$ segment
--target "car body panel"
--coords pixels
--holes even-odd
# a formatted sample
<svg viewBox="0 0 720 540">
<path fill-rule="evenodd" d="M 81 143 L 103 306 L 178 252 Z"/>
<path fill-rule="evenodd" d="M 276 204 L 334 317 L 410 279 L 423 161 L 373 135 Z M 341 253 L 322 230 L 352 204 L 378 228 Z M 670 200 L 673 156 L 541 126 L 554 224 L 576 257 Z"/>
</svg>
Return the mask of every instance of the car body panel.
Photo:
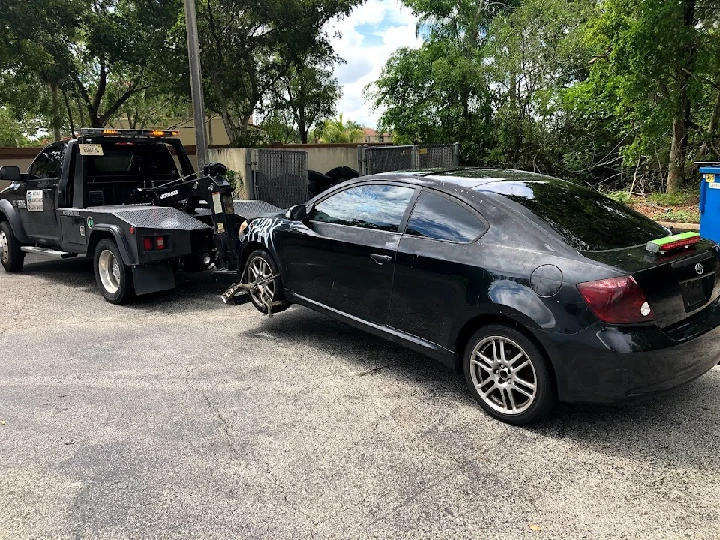
<svg viewBox="0 0 720 540">
<path fill-rule="evenodd" d="M 708 304 L 697 310 L 696 328 L 682 337 L 673 326 L 673 337 L 652 321 L 627 327 L 603 325 L 589 308 L 576 287 L 580 283 L 627 275 L 629 271 L 658 267 L 657 261 L 647 261 L 644 253 L 607 253 L 596 256 L 575 250 L 536 216 L 493 191 L 492 184 L 503 181 L 547 181 L 548 177 L 517 171 L 463 169 L 445 172 L 439 171 L 383 174 L 342 183 L 307 203 L 308 208 L 339 191 L 364 183 L 383 181 L 437 191 L 471 206 L 489 225 L 475 242 L 457 243 L 403 234 L 392 234 L 324 223 L 293 221 L 283 214 L 251 221 L 244 245 L 261 245 L 269 249 L 278 262 L 288 299 L 436 358 L 451 367 L 458 368 L 469 329 L 494 321 L 518 326 L 535 339 L 552 364 L 560 399 L 567 401 L 612 402 L 662 386 L 668 381 L 685 382 L 720 360 L 720 348 L 708 343 L 720 323 L 720 313 Z M 382 251 L 393 257 L 391 288 L 382 269 L 373 268 L 367 247 Z M 679 352 L 700 355 L 679 362 L 672 359 Z M 386 243 L 368 240 L 374 236 L 383 237 Z M 408 206 L 405 223 L 418 196 Z M 662 305 L 660 295 L 652 299 Z M 691 321 L 693 312 L 683 318 Z"/>
</svg>

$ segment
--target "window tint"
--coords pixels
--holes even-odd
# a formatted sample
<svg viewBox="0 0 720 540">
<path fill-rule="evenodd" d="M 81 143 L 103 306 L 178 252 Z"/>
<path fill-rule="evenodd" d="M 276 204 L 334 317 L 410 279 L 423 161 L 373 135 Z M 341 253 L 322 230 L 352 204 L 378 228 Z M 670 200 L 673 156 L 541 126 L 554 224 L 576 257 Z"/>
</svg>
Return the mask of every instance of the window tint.
<svg viewBox="0 0 720 540">
<path fill-rule="evenodd" d="M 388 185 L 364 185 L 345 190 L 326 199 L 315 206 L 310 218 L 315 221 L 362 227 L 393 232 L 397 232 L 409 202 L 414 192 L 413 188 Z"/>
<path fill-rule="evenodd" d="M 36 159 L 32 165 L 29 172 L 32 178 L 58 178 L 61 174 L 62 164 L 65 148 L 65 143 L 60 143 L 51 145 L 44 149 L 40 155 Z"/>
<path fill-rule="evenodd" d="M 484 231 L 485 227 L 481 220 L 471 212 L 460 205 L 443 197 L 424 191 L 419 197 L 408 223 L 406 234 L 425 237 L 433 239 L 457 242 L 469 242 L 477 238 Z"/>
<path fill-rule="evenodd" d="M 653 239 L 667 236 L 667 231 L 660 225 L 620 203 L 606 197 L 595 191 L 567 182 L 556 180 L 542 181 L 514 182 L 500 182 L 478 188 L 482 191 L 491 191 L 518 203 L 529 210 L 564 238 L 569 245 L 577 250 L 600 251 L 642 245 Z"/>
<path fill-rule="evenodd" d="M 169 178 L 180 176 L 172 155 L 165 144 L 160 143 L 148 144 L 141 144 L 122 142 L 118 143 L 102 143 L 104 156 L 86 156 L 87 175 L 95 177 L 112 176 L 142 176 L 165 177 Z"/>
</svg>

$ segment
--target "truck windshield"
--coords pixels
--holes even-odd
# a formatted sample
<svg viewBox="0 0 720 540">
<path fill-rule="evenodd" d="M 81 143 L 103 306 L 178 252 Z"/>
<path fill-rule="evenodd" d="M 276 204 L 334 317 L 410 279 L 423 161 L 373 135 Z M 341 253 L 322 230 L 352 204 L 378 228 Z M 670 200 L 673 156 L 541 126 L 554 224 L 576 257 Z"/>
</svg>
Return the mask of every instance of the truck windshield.
<svg viewBox="0 0 720 540">
<path fill-rule="evenodd" d="M 171 180 L 180 176 L 173 156 L 167 146 L 162 143 L 140 143 L 120 142 L 103 143 L 103 156 L 86 156 L 86 176 L 95 178 L 102 177 L 126 177 L 125 179 Z"/>
</svg>

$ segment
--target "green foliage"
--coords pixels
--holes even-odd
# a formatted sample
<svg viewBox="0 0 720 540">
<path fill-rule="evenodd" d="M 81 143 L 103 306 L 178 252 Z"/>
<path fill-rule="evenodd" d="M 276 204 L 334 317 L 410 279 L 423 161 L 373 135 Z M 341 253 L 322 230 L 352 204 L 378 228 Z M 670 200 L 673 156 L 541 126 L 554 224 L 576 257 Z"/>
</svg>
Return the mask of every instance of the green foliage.
<svg viewBox="0 0 720 540">
<path fill-rule="evenodd" d="M 322 29 L 323 25 L 333 17 L 345 15 L 362 0 L 266 0 L 262 2 L 246 0 L 207 0 L 198 4 L 198 24 L 202 44 L 201 51 L 207 106 L 222 117 L 229 137 L 233 144 L 239 146 L 250 142 L 248 136 L 249 122 L 254 112 L 265 96 L 279 85 L 284 77 L 288 88 L 297 90 L 301 86 L 306 97 L 316 89 L 307 88 L 303 82 L 308 74 L 301 71 L 307 58 L 329 58 L 331 48 Z M 293 109 L 299 111 L 299 104 L 305 97 L 294 101 Z M 311 98 L 307 103 L 316 103 L 317 99 Z"/>
<path fill-rule="evenodd" d="M 674 193 L 652 193 L 647 196 L 649 201 L 662 206 L 676 206 L 692 204 L 697 204 L 699 200 L 699 187 L 698 190 L 689 191 L 682 191 Z"/>
<path fill-rule="evenodd" d="M 631 202 L 632 198 L 631 194 L 627 191 L 616 191 L 606 192 L 606 196 L 620 203 L 627 204 Z"/>
<path fill-rule="evenodd" d="M 300 138 L 300 142 L 304 144 L 308 143 L 308 135 L 312 127 L 322 120 L 332 117 L 336 113 L 335 105 L 341 94 L 337 79 L 333 77 L 332 67 L 335 62 L 335 58 L 321 54 L 300 59 L 290 64 L 286 71 L 279 78 L 274 88 L 270 91 L 269 107 L 273 115 L 280 115 L 284 113 L 291 119 L 290 124 L 295 127 Z"/>
<path fill-rule="evenodd" d="M 176 20 L 181 0 L 158 2 L 143 0 L 31 0 L 6 0 L 0 10 L 0 27 L 4 28 L 0 41 L 0 102 L 14 110 L 18 116 L 33 115 L 47 118 L 45 125 L 55 131 L 56 139 L 72 125 L 83 124 L 101 127 L 117 116 L 121 107 L 132 97 L 152 85 L 154 81 L 171 77 L 176 72 L 170 59 L 174 54 L 167 45 L 167 34 Z"/>
<path fill-rule="evenodd" d="M 700 215 L 698 210 L 676 209 L 668 209 L 659 214 L 654 218 L 659 221 L 665 221 L 679 223 L 698 223 L 700 219 Z"/>
<path fill-rule="evenodd" d="M 315 141 L 322 143 L 352 143 L 357 142 L 363 138 L 363 131 L 361 126 L 355 122 L 351 121 L 344 122 L 342 114 L 337 117 L 338 118 L 326 120 L 320 123 L 313 132 L 313 137 Z"/>
<path fill-rule="evenodd" d="M 244 183 L 242 174 L 234 170 L 229 169 L 226 174 L 226 179 L 231 186 L 235 195 L 240 195 L 243 191 L 244 187 Z"/>
<path fill-rule="evenodd" d="M 388 61 L 376 83 L 367 89 L 373 105 L 383 110 L 381 125 L 394 132 L 397 142 L 449 143 L 459 140 L 466 163 L 528 169 L 553 174 L 610 190 L 635 184 L 636 189 L 672 191 L 694 174 L 692 160 L 720 159 L 720 39 L 716 22 L 720 17 L 720 4 L 715 0 L 679 0 L 673 3 L 650 0 L 529 0 L 478 3 L 469 0 L 403 0 L 420 18 L 419 30 L 425 41 L 419 50 L 399 49 Z"/>
<path fill-rule="evenodd" d="M 28 146 L 30 142 L 27 137 L 18 121 L 10 115 L 9 111 L 4 108 L 0 108 L 0 147 L 21 147 Z"/>
<path fill-rule="evenodd" d="M 294 126 L 294 121 L 292 115 L 289 111 L 282 109 L 272 109 L 262 120 L 259 127 L 264 131 L 267 142 L 271 143 L 276 142 L 286 144 L 301 143 L 300 135 L 298 131 Z"/>
</svg>

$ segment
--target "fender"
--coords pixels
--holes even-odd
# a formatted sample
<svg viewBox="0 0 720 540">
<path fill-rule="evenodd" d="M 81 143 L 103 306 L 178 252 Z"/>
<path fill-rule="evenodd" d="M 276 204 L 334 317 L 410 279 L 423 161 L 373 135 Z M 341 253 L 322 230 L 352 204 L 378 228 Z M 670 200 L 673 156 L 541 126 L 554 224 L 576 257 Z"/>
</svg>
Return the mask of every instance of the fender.
<svg viewBox="0 0 720 540">
<path fill-rule="evenodd" d="M 119 250 L 124 264 L 128 266 L 135 266 L 140 263 L 134 251 L 130 247 L 120 228 L 116 225 L 102 224 L 98 224 L 93 227 L 89 238 L 87 256 L 94 257 L 94 248 L 101 239 L 109 234 L 115 241 Z"/>
<path fill-rule="evenodd" d="M 27 244 L 32 243 L 32 241 L 27 235 L 21 222 L 19 214 L 16 208 L 12 206 L 9 200 L 3 198 L 0 202 L 0 213 L 4 215 L 9 222 L 15 236 L 20 243 Z"/>
</svg>

